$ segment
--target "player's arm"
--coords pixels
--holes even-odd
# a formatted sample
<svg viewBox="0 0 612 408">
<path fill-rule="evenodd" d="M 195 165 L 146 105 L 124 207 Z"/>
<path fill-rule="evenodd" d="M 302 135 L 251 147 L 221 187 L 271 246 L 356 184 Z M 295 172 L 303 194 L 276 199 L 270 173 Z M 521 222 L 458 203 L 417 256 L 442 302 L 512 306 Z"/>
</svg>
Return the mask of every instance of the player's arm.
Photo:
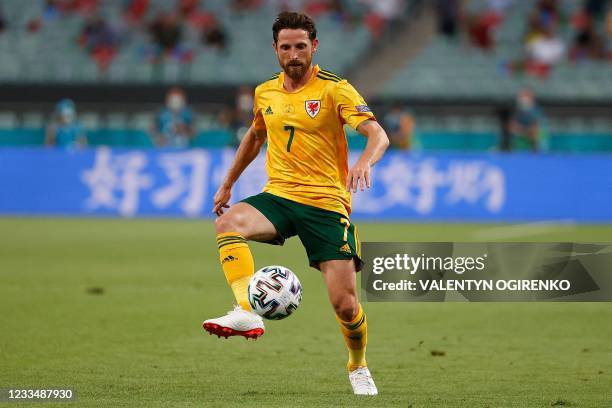
<svg viewBox="0 0 612 408">
<path fill-rule="evenodd" d="M 234 184 L 242 173 L 247 167 L 257 156 L 265 142 L 267 134 L 265 130 L 255 130 L 252 125 L 246 133 L 238 148 L 235 158 L 228 172 L 221 185 L 214 196 L 214 201 L 213 212 L 218 215 L 223 214 L 223 208 L 229 208 L 228 203 L 231 197 L 231 190 Z"/>
<path fill-rule="evenodd" d="M 358 160 L 350 169 L 347 175 L 346 184 L 346 189 L 350 191 L 356 192 L 359 184 L 362 191 L 371 186 L 371 177 L 370 179 L 371 168 L 383 155 L 389 144 L 389 139 L 386 133 L 378 123 L 370 109 L 359 93 L 345 79 L 336 84 L 334 96 L 335 104 L 338 111 L 343 122 L 348 124 L 354 129 L 366 137 L 368 140 L 364 151 Z"/>
<path fill-rule="evenodd" d="M 359 185 L 362 192 L 366 187 L 370 189 L 371 183 L 371 168 L 382 156 L 389 145 L 389 138 L 384 130 L 377 121 L 369 119 L 363 121 L 358 125 L 356 130 L 367 138 L 367 143 L 365 149 L 355 164 L 351 168 L 347 176 L 346 185 L 347 190 L 356 192 Z"/>
</svg>

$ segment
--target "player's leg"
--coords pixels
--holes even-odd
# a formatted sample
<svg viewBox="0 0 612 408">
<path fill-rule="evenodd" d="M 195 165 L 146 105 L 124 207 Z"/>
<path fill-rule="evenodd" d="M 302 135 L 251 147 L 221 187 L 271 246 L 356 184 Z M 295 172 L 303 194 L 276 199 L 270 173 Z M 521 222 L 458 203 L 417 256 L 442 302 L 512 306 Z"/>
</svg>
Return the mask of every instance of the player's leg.
<svg viewBox="0 0 612 408">
<path fill-rule="evenodd" d="M 292 207 L 297 232 L 306 249 L 310 264 L 321 271 L 327 287 L 330 301 L 333 307 L 348 350 L 349 358 L 348 364 L 349 378 L 355 394 L 368 395 L 377 395 L 377 390 L 367 366 L 365 356 L 367 341 L 367 317 L 358 301 L 356 285 L 356 271 L 360 270 L 362 262 L 360 258 L 360 244 L 356 227 L 347 217 L 341 214 L 312 207 L 297 204 Z"/>
<path fill-rule="evenodd" d="M 352 371 L 359 367 L 367 366 L 365 355 L 367 343 L 367 319 L 362 307 L 358 302 L 356 284 L 356 274 L 353 260 L 332 260 L 320 263 L 319 267 L 327 287 L 329 299 L 334 311 L 348 349 L 349 358 L 347 365 L 348 370 Z"/>
<path fill-rule="evenodd" d="M 346 259 L 342 260 L 331 260 L 319 263 L 319 267 L 327 287 L 329 299 L 334 310 L 347 347 L 349 356 L 347 366 L 349 373 L 349 378 L 355 394 L 366 395 L 377 395 L 377 389 L 367 366 L 366 358 L 367 334 L 367 317 L 357 298 L 356 277 L 355 263 L 353 259 Z"/>
<path fill-rule="evenodd" d="M 273 240 L 277 234 L 276 227 L 261 212 L 249 204 L 241 202 L 234 205 L 225 213 L 215 220 L 216 237 L 221 265 L 228 283 L 232 289 L 238 305 L 247 311 L 251 310 L 248 300 L 248 283 L 254 272 L 254 261 L 247 240 L 264 241 L 262 242 Z"/>
<path fill-rule="evenodd" d="M 264 333 L 264 324 L 260 316 L 252 312 L 248 299 L 248 284 L 254 272 L 254 264 L 252 254 L 246 241 L 251 240 L 276 244 L 282 244 L 285 239 L 295 234 L 290 217 L 282 203 L 275 197 L 266 192 L 246 198 L 243 202 L 234 205 L 225 213 L 217 219 L 215 225 L 222 269 L 239 305 L 225 316 L 218 318 L 206 320 L 203 324 L 204 329 L 210 333 L 225 337 L 240 335 L 247 338 L 257 338 Z"/>
<path fill-rule="evenodd" d="M 356 274 L 353 259 L 347 260 L 332 260 L 320 263 L 319 267 L 326 285 L 330 302 L 334 310 L 348 349 L 349 357 L 347 367 L 350 372 L 361 366 L 367 366 L 365 355 L 367 340 L 367 320 L 362 308 L 357 299 L 356 286 Z"/>
<path fill-rule="evenodd" d="M 258 240 L 265 241 L 272 240 L 277 234 L 275 227 L 259 210 L 247 203 L 238 203 L 216 220 L 215 226 L 220 262 L 227 281 L 233 292 L 238 306 L 225 315 L 218 318 L 209 319 L 203 322 L 203 328 L 211 334 L 215 334 L 220 337 L 241 336 L 255 339 L 264 334 L 265 328 L 261 317 L 252 312 L 248 300 L 248 287 L 249 281 L 254 272 L 254 261 L 247 240 Z"/>
</svg>

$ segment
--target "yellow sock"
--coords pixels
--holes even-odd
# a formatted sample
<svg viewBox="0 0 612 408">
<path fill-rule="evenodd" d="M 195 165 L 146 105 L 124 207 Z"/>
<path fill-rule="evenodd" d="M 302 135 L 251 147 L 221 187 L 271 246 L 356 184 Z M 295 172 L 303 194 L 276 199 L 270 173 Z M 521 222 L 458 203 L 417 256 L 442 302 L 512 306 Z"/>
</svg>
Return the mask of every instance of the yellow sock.
<svg viewBox="0 0 612 408">
<path fill-rule="evenodd" d="M 349 359 L 347 366 L 348 370 L 353 371 L 358 367 L 367 366 L 365 357 L 367 341 L 367 318 L 360 304 L 359 306 L 359 310 L 356 317 L 350 321 L 344 321 L 337 316 L 336 316 L 342 332 L 348 349 Z"/>
<path fill-rule="evenodd" d="M 228 232 L 217 235 L 217 242 L 220 254 L 220 260 L 226 279 L 232 290 L 238 304 L 245 310 L 252 310 L 248 301 L 248 287 L 249 281 L 254 273 L 254 263 L 252 255 L 246 240 L 239 234 L 235 232 Z"/>
</svg>

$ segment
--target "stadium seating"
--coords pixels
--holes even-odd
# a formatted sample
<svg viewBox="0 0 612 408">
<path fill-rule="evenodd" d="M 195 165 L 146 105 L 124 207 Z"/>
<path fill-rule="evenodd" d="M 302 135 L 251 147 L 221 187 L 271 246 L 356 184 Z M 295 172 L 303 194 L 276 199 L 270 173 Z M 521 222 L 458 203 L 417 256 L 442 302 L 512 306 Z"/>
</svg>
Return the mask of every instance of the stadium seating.
<svg viewBox="0 0 612 408">
<path fill-rule="evenodd" d="M 178 81 L 195 84 L 226 84 L 232 86 L 264 80 L 279 69 L 272 50 L 270 24 L 278 9 L 278 2 L 270 1 L 250 13 L 236 13 L 225 1 L 202 1 L 203 9 L 214 14 L 231 36 L 228 52 L 214 52 L 200 43 L 198 33 L 186 24 L 183 46 L 194 51 L 190 64 L 170 58 L 159 64 L 148 63 L 146 50 L 150 40 L 144 29 L 130 29 L 127 39 L 107 71 L 102 73 L 92 59 L 76 42 L 86 18 L 76 13 L 54 18 L 44 15 L 45 0 L 2 2 L 2 11 L 9 25 L 0 35 L 0 56 L 11 56 L 0 60 L 0 83 L 91 83 L 170 84 Z M 584 61 L 576 65 L 564 62 L 555 67 L 546 80 L 509 74 L 504 66 L 507 62 L 520 57 L 523 53 L 522 36 L 525 32 L 526 18 L 535 2 L 514 1 L 506 13 L 502 24 L 495 32 L 495 49 L 488 53 L 469 45 L 464 41 L 437 37 L 414 59 L 398 70 L 382 89 L 380 100 L 422 98 L 440 101 L 446 100 L 508 102 L 525 84 L 535 90 L 537 97 L 560 101 L 609 101 L 612 97 L 612 77 L 609 62 Z M 446 113 L 435 115 L 417 115 L 413 147 L 428 150 L 453 150 L 486 151 L 496 149 L 499 143 L 499 123 L 495 116 L 486 114 L 463 116 Z M 91 145 L 153 147 L 149 135 L 154 111 L 99 112 L 90 107 L 78 113 Z M 543 134 L 550 151 L 612 151 L 612 119 L 576 117 L 550 117 L 543 127 Z M 332 71 L 343 73 L 374 44 L 372 35 L 362 23 L 346 28 L 330 15 L 324 14 L 316 18 L 321 40 L 317 61 Z M 41 145 L 44 140 L 44 128 L 51 112 L 29 111 L 16 113 L 3 106 L 6 111 L 0 111 L 0 145 Z M 224 128 L 212 113 L 198 110 L 195 118 L 196 136 L 191 142 L 194 147 L 220 147 L 236 144 L 234 132 Z M 125 1 L 98 1 L 98 14 L 117 24 Z M 161 10 L 174 10 L 176 1 L 151 0 L 145 21 L 149 20 Z M 366 140 L 349 130 L 349 146 L 354 149 L 363 148 Z M 566 0 L 561 2 L 568 16 L 582 2 Z M 476 12 L 489 2 L 475 0 L 468 2 L 468 12 Z M 566 23 L 560 33 L 567 42 L 572 38 L 573 33 Z M 38 31 L 31 32 L 26 28 L 37 19 L 43 21 Z M 347 1 L 358 15 L 364 2 Z"/>
<path fill-rule="evenodd" d="M 467 99 L 474 98 L 494 101 L 505 100 L 514 96 L 518 90 L 525 86 L 531 87 L 538 97 L 566 101 L 586 100 L 593 101 L 605 100 L 609 101 L 612 96 L 612 67 L 610 61 L 582 61 L 574 65 L 566 59 L 552 69 L 547 79 L 540 79 L 509 73 L 506 66 L 509 62 L 520 58 L 523 52 L 523 36 L 526 32 L 527 16 L 534 6 L 536 2 L 524 1 L 514 1 L 506 13 L 501 25 L 495 32 L 495 49 L 490 52 L 483 51 L 459 39 L 452 40 L 439 36 L 416 57 L 400 69 L 384 86 L 382 93 L 383 98 L 401 98 Z M 565 15 L 569 15 L 581 5 L 580 1 L 562 1 Z M 566 24 L 561 27 L 560 35 L 568 45 L 573 37 L 573 30 Z M 470 10 L 475 11 L 488 3 L 483 1 L 472 1 Z"/>
<path fill-rule="evenodd" d="M 78 15 L 68 15 L 54 18 L 44 17 L 44 0 L 2 2 L 2 11 L 10 23 L 6 31 L 0 34 L 0 55 L 7 56 L 0 64 L 0 82 L 25 82 L 44 83 L 73 81 L 92 82 L 103 80 L 113 83 L 135 82 L 140 83 L 174 83 L 178 81 L 203 84 L 229 84 L 256 83 L 266 79 L 279 69 L 271 47 L 271 24 L 278 10 L 278 3 L 266 2 L 260 8 L 245 15 L 241 15 L 231 12 L 229 2 L 219 1 L 203 2 L 203 9 L 212 12 L 231 36 L 227 52 L 217 52 L 206 48 L 200 41 L 198 32 L 185 23 L 182 47 L 193 51 L 193 59 L 191 63 L 180 62 L 169 57 L 155 65 L 147 61 L 146 50 L 151 43 L 143 29 L 131 30 L 107 72 L 100 72 L 95 63 L 76 42 L 86 18 Z M 337 22 L 330 16 L 322 15 L 316 20 L 321 41 L 317 61 L 332 71 L 342 73 L 367 49 L 372 39 L 369 30 L 361 24 L 348 28 Z M 98 13 L 113 24 L 119 24 L 123 1 L 99 1 Z M 159 10 L 173 10 L 176 2 L 155 0 L 150 3 L 147 16 L 151 19 Z M 27 32 L 28 23 L 37 19 L 43 21 L 37 32 Z M 342 53 L 335 52 L 341 47 Z"/>
</svg>

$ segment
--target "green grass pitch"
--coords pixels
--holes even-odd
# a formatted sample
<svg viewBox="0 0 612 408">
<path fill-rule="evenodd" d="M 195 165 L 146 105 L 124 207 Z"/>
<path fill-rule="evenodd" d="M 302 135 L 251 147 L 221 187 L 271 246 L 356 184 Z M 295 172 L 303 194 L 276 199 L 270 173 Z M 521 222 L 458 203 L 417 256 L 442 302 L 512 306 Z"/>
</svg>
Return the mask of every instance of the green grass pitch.
<svg viewBox="0 0 612 408">
<path fill-rule="evenodd" d="M 304 287 L 304 298 L 295 315 L 281 322 L 268 322 L 266 336 L 255 342 L 240 338 L 220 339 L 201 330 L 201 320 L 226 313 L 233 300 L 218 263 L 211 221 L 156 220 L 0 219 L 0 387 L 75 387 L 78 406 L 181 407 L 223 406 L 284 407 L 291 406 L 534 407 L 563 406 L 596 407 L 612 406 L 612 303 L 388 303 L 364 304 L 370 322 L 368 360 L 381 394 L 373 398 L 352 396 L 345 369 L 346 352 L 318 271 L 309 268 L 299 240 L 291 239 L 284 248 L 253 244 L 256 266 L 283 264 L 298 273 Z M 440 224 L 359 224 L 363 241 L 612 241 L 612 227 L 535 224 L 526 226 Z M 69 405 L 45 403 L 44 407 Z"/>
</svg>

